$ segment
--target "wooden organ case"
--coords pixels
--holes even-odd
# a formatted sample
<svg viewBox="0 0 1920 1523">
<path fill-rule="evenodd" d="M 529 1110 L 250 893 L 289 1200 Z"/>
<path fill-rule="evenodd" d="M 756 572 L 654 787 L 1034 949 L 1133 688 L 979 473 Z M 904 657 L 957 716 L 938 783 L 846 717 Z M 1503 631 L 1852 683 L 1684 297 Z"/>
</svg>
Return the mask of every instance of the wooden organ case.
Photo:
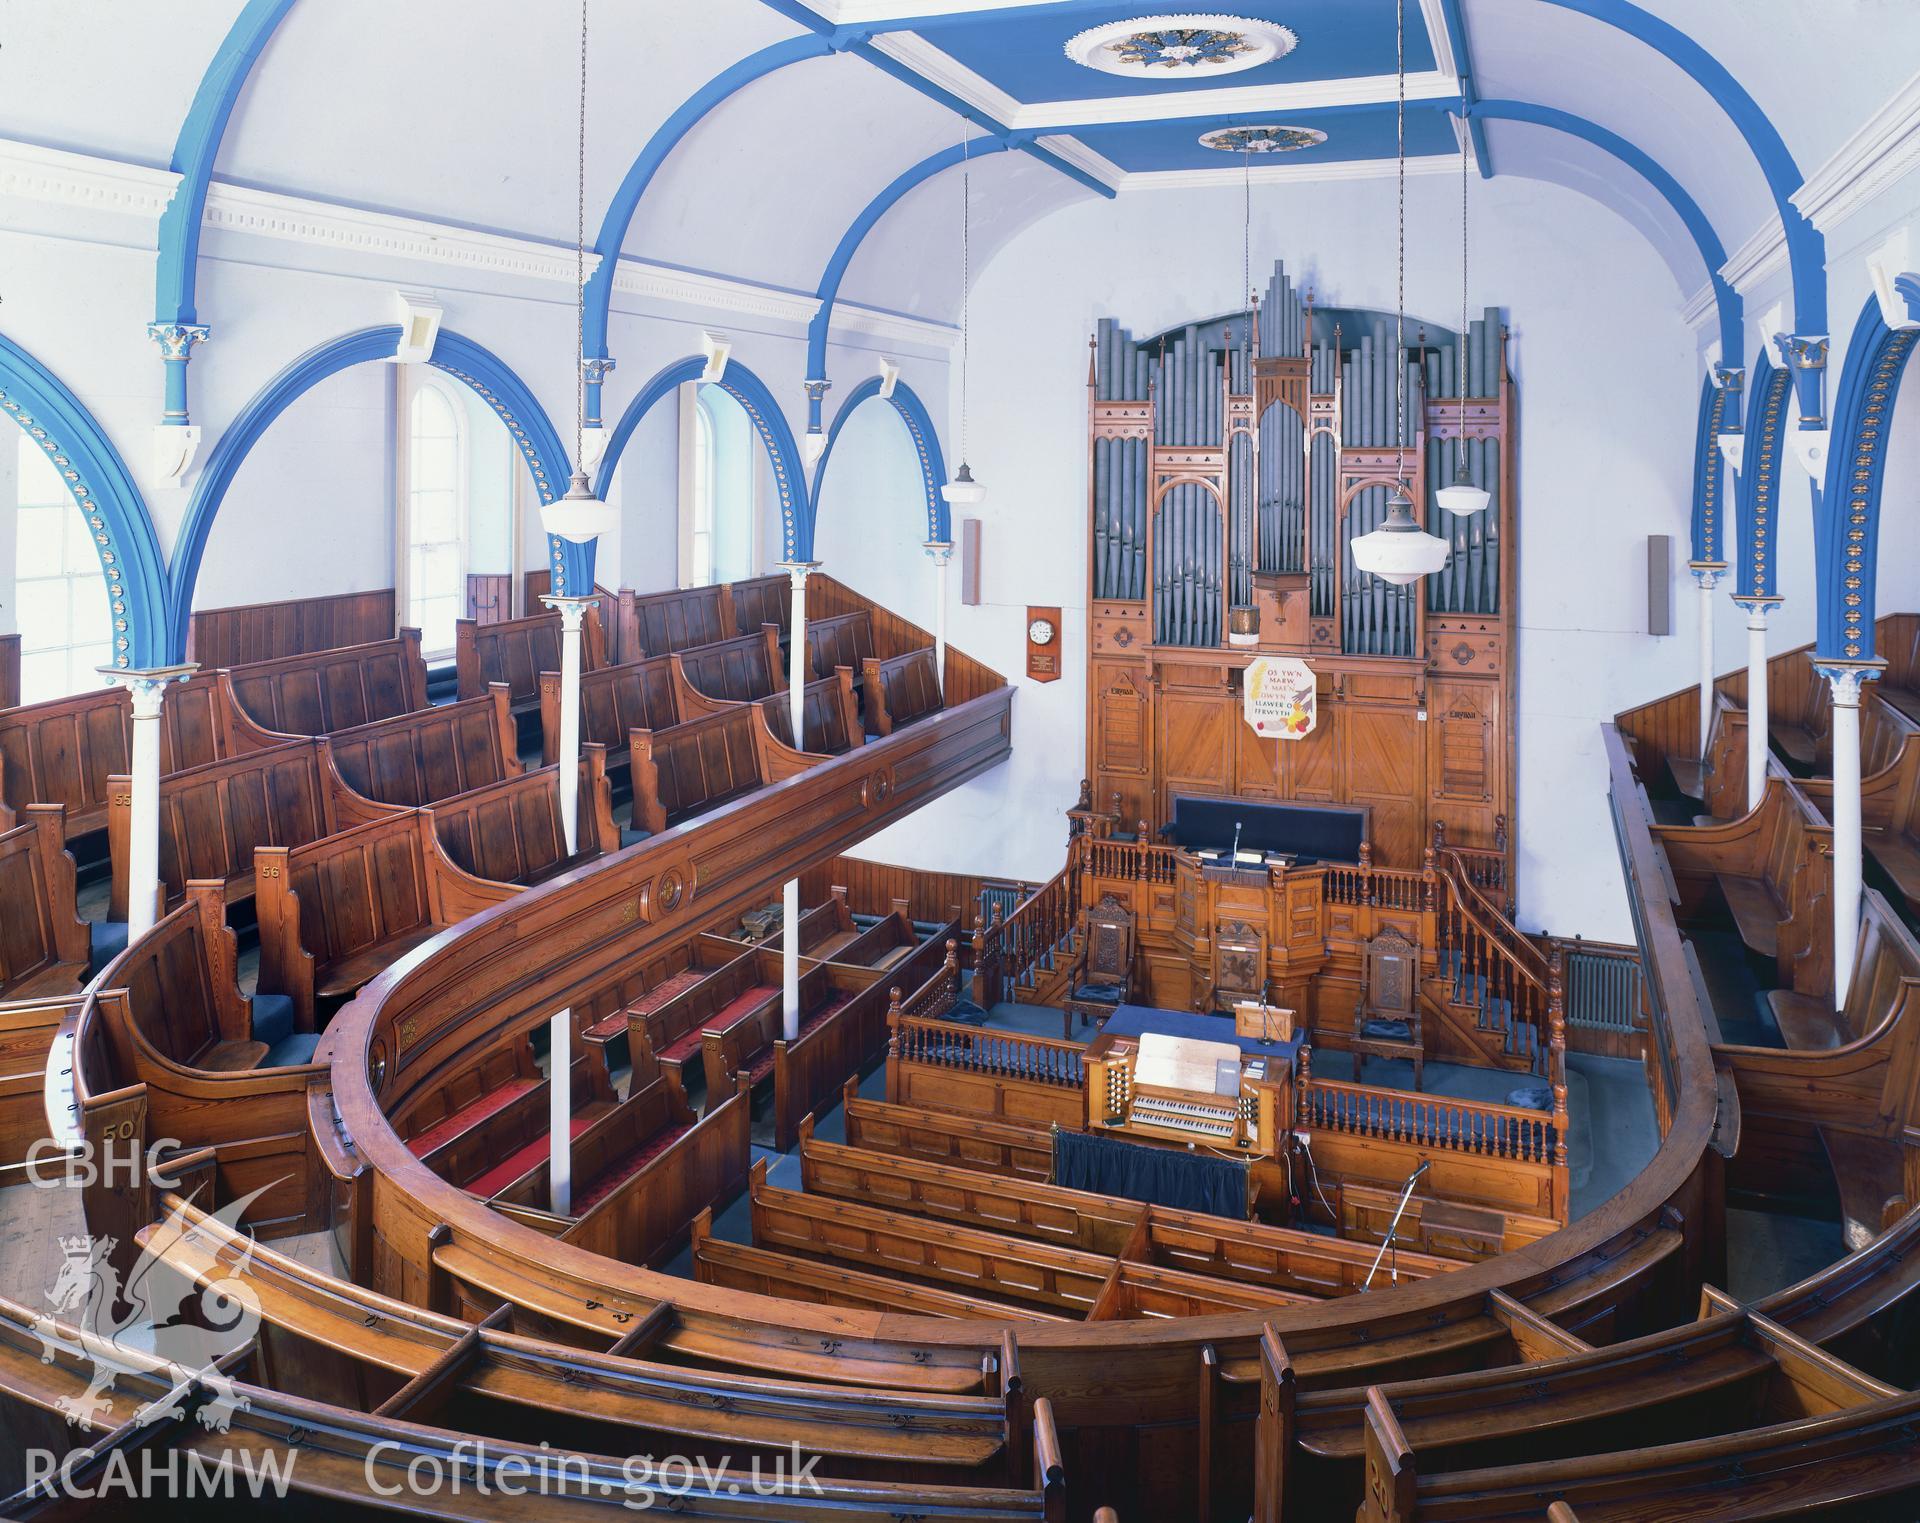
<svg viewBox="0 0 1920 1523">
<path fill-rule="evenodd" d="M 1372 858 L 1379 866 L 1417 868 L 1437 823 L 1450 843 L 1507 852 L 1514 787 L 1514 396 L 1498 309 L 1489 309 L 1462 335 L 1408 335 L 1405 424 L 1396 432 L 1393 314 L 1313 310 L 1279 265 L 1253 310 L 1138 341 L 1108 318 L 1095 331 L 1089 377 L 1090 587 L 1087 778 L 1121 821 L 1162 825 L 1182 793 L 1359 805 L 1370 809 Z M 1380 524 L 1396 473 L 1403 473 L 1426 527 L 1451 542 L 1447 568 L 1408 587 L 1392 587 L 1355 568 L 1346 543 Z M 1260 737 L 1241 719 L 1243 669 L 1258 656 L 1304 657 L 1316 675 L 1317 726 L 1300 740 Z M 1434 501 L 1464 459 L 1469 477 L 1491 495 L 1483 511 L 1455 517 Z"/>
</svg>

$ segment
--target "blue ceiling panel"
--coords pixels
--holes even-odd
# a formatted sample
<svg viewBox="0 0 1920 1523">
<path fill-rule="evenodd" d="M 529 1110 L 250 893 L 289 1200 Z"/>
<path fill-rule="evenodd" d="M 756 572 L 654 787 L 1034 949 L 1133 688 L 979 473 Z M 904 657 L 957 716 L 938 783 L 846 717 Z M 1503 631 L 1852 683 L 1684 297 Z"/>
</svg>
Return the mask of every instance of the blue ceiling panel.
<svg viewBox="0 0 1920 1523">
<path fill-rule="evenodd" d="M 1240 171 L 1240 156 L 1202 146 L 1199 136 L 1218 127 L 1259 125 L 1283 120 L 1270 113 L 1194 121 L 1118 124 L 1076 128 L 1072 136 L 1128 173 L 1203 170 Z M 1284 124 L 1326 132 L 1328 141 L 1298 151 L 1252 155 L 1255 167 L 1295 165 L 1316 161 L 1358 161 L 1394 158 L 1396 143 L 1394 107 L 1389 104 L 1368 108 L 1285 113 Z M 1458 154 L 1459 147 L 1449 112 L 1455 102 L 1410 102 L 1407 109 L 1407 150 L 1409 157 Z"/>
<path fill-rule="evenodd" d="M 1146 15 L 1188 13 L 1194 6 L 1155 7 L 1150 3 L 1075 11 L 1055 19 L 1023 10 L 1013 17 L 996 17 L 991 10 L 926 29 L 923 38 L 1022 103 L 1150 95 L 1223 86 L 1267 86 L 1391 74 L 1396 66 L 1393 0 L 1268 0 L 1222 5 L 1217 12 L 1276 23 L 1292 30 L 1299 40 L 1291 52 L 1268 63 L 1230 73 L 1197 66 L 1144 77 L 1108 73 L 1075 63 L 1064 51 L 1067 40 L 1085 30 Z M 1436 68 L 1435 50 L 1416 0 L 1401 0 L 1406 12 L 1407 68 L 1415 74 Z"/>
</svg>

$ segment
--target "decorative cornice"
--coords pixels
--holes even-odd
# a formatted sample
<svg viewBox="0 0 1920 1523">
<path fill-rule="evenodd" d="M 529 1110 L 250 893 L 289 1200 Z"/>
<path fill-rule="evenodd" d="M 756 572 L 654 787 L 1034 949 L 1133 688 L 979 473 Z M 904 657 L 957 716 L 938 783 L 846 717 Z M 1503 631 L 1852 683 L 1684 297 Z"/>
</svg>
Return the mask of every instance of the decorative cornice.
<svg viewBox="0 0 1920 1523">
<path fill-rule="evenodd" d="M 220 232 L 459 267 L 509 278 L 573 284 L 577 276 L 574 250 L 567 246 L 216 182 L 209 193 L 205 225 Z M 170 200 L 180 178 L 171 172 L 0 139 L 0 195 L 157 219 Z M 819 309 L 815 296 L 720 276 L 682 270 L 622 256 L 613 281 L 616 293 L 716 312 L 747 315 L 804 328 Z M 886 342 L 947 349 L 958 340 L 955 326 L 842 301 L 835 304 L 833 327 L 836 334 L 863 334 Z M 598 254 L 588 252 L 588 273 L 598 266 Z"/>
<path fill-rule="evenodd" d="M 1920 73 L 1916 73 L 1821 165 L 1791 197 L 1793 203 L 1824 235 L 1902 178 L 1920 168 Z"/>
<path fill-rule="evenodd" d="M 1397 162 L 1391 158 L 1348 161 L 1316 160 L 1309 158 L 1298 161 L 1272 164 L 1255 163 L 1246 170 L 1246 177 L 1254 184 L 1283 184 L 1316 181 L 1394 179 Z M 1117 186 L 1122 191 L 1197 188 L 1242 184 L 1243 169 L 1237 165 L 1225 168 L 1125 173 Z M 1459 175 L 1460 161 L 1457 155 L 1410 157 L 1406 162 L 1407 176 Z"/>
</svg>

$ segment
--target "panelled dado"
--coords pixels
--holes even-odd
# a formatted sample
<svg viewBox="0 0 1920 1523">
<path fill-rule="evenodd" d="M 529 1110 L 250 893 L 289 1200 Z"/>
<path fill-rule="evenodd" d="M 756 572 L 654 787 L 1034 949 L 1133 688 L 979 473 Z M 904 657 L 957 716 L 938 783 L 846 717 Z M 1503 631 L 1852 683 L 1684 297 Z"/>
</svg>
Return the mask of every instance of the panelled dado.
<svg viewBox="0 0 1920 1523">
<path fill-rule="evenodd" d="M 1088 774 L 1101 807 L 1113 800 L 1123 824 L 1164 825 L 1182 793 L 1367 804 L 1376 862 L 1413 867 L 1435 824 L 1459 844 L 1501 848 L 1513 798 L 1512 674 L 1515 399 L 1499 314 L 1491 309 L 1464 333 L 1413 347 L 1400 377 L 1378 314 L 1316 308 L 1277 266 L 1257 309 L 1140 340 L 1106 319 L 1093 337 L 1089 381 L 1090 516 Z M 1391 586 L 1353 568 L 1347 543 L 1378 526 L 1394 480 L 1406 480 L 1428 523 L 1450 541 L 1447 567 L 1414 587 Z M 1261 734 L 1244 717 L 1248 667 L 1283 658 L 1306 663 L 1319 712 L 1304 728 Z M 1461 516 L 1441 512 L 1433 494 L 1461 469 L 1491 496 L 1487 508 Z"/>
</svg>

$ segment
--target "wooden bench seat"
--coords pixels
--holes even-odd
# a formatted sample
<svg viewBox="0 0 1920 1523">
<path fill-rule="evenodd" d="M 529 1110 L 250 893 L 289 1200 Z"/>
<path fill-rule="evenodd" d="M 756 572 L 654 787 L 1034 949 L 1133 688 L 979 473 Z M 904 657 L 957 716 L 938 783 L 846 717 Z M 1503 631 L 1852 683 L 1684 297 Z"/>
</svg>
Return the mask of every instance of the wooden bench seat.
<svg viewBox="0 0 1920 1523">
<path fill-rule="evenodd" d="M 960 1291 L 923 1285 L 756 1246 L 735 1244 L 712 1236 L 710 1211 L 705 1213 L 694 1224 L 692 1262 L 695 1278 L 702 1283 L 793 1300 L 849 1308 L 949 1318 L 1038 1321 L 1070 1321 L 1064 1314 Z"/>
<path fill-rule="evenodd" d="M 768 623 L 757 631 L 675 653 L 669 658 L 679 702 L 691 713 L 703 707 L 698 700 L 752 703 L 787 689 L 786 668 L 782 658 L 779 628 Z"/>
<path fill-rule="evenodd" d="M 409 1139 L 409 1149 L 444 1179 L 484 1198 L 498 1193 L 546 1160 L 550 1100 L 548 1080 L 532 1069 L 530 1050 L 522 1070 L 482 1098 L 486 1104 L 471 1103 L 419 1136 Z M 573 1059 L 571 1085 L 572 1109 L 571 1130 L 576 1137 L 620 1104 L 603 1069 L 590 1053 Z"/>
<path fill-rule="evenodd" d="M 255 851 L 262 846 L 298 847 L 354 827 L 403 815 L 402 809 L 363 798 L 338 776 L 324 739 L 302 738 L 247 755 L 211 762 L 163 777 L 160 784 L 159 859 L 162 898 L 167 905 L 179 903 L 189 879 L 221 881 L 230 904 L 254 894 Z M 120 776 L 109 803 L 108 833 L 112 871 L 109 919 L 126 921 L 131 847 L 131 780 Z"/>
<path fill-rule="evenodd" d="M 520 1098 L 534 1090 L 540 1081 L 536 1075 L 519 1075 L 485 1092 L 410 1139 L 407 1145 L 414 1155 L 430 1162 L 439 1151 L 480 1126 Z"/>
<path fill-rule="evenodd" d="M 1744 943 L 1752 950 L 1771 959 L 1778 956 L 1778 928 L 1789 912 L 1765 878 L 1720 873 L 1718 881 L 1729 911 Z"/>
<path fill-rule="evenodd" d="M 1047 1128 L 865 1099 L 859 1095 L 857 1081 L 848 1080 L 842 1099 L 844 1131 L 849 1145 L 900 1157 L 912 1157 L 1003 1176 L 1050 1181 L 1052 1169 L 1051 1139 Z"/>
<path fill-rule="evenodd" d="M 662 731 L 634 730 L 629 739 L 633 823 L 653 834 L 771 784 L 803 772 L 826 758 L 786 747 L 773 738 L 757 705 L 749 704 L 713 712 Z"/>
<path fill-rule="evenodd" d="M 783 1000 L 753 999 L 751 992 L 738 999 L 698 1033 L 708 1095 L 730 1094 L 740 1076 L 753 1086 L 773 1074 L 776 1047 L 784 1036 Z M 859 991 L 837 986 L 825 964 L 814 964 L 802 974 L 799 993 L 801 1016 L 799 1035 L 807 1034 L 851 1001 Z"/>
<path fill-rule="evenodd" d="M 818 678 L 830 678 L 837 668 L 845 667 L 853 674 L 862 674 L 866 661 L 876 655 L 871 614 L 865 608 L 861 608 L 840 614 L 809 618 L 806 630 L 806 650 L 807 668 Z"/>
<path fill-rule="evenodd" d="M 65 809 L 59 804 L 28 804 L 16 826 L 0 831 L 0 999 L 15 1000 L 76 993 L 88 975 L 91 952 L 89 929 L 76 910 L 76 867 L 65 847 Z"/>
<path fill-rule="evenodd" d="M 754 950 L 727 959 L 693 983 L 657 1001 L 640 1001 L 646 1008 L 631 1008 L 624 1012 L 628 1027 L 629 1053 L 637 1054 L 642 1047 L 652 1058 L 684 1079 L 683 1067 L 701 1056 L 703 1032 L 710 1030 L 723 1031 L 770 1001 L 777 1004 L 781 996 L 780 954 Z M 725 954 L 708 950 L 701 955 L 718 958 Z"/>
<path fill-rule="evenodd" d="M 70 841 L 106 828 L 111 779 L 130 773 L 132 708 L 127 689 L 115 686 L 0 711 L 0 827 L 12 828 L 31 804 L 58 804 L 66 809 L 64 828 Z M 203 672 L 168 687 L 160 718 L 160 763 L 163 776 L 254 748 L 251 726 L 244 735 L 233 734 L 233 700 L 220 673 Z"/>
<path fill-rule="evenodd" d="M 195 609 L 188 624 L 187 659 L 207 670 L 266 661 L 389 639 L 396 631 L 396 593 L 393 587 L 210 609 Z"/>
<path fill-rule="evenodd" d="M 737 626 L 733 588 L 725 583 L 642 594 L 623 588 L 617 593 L 611 610 L 603 609 L 603 616 L 611 615 L 614 646 L 623 662 L 664 655 L 725 640 L 745 631 Z"/>
<path fill-rule="evenodd" d="M 463 1182 L 470 1193 L 483 1197 L 492 1197 L 515 1182 L 549 1157 L 551 1143 L 543 1128 L 540 1135 L 517 1147 L 480 1174 Z M 576 1140 L 610 1109 L 590 1104 L 571 1113 L 569 1138 Z"/>
<path fill-rule="evenodd" d="M 817 754 L 838 755 L 865 743 L 853 671 L 843 666 L 827 676 L 807 684 L 803 690 L 803 740 L 798 749 Z M 793 748 L 790 693 L 783 690 L 758 701 L 768 732 L 782 745 Z"/>
<path fill-rule="evenodd" d="M 428 707 L 427 678 L 418 629 L 403 629 L 396 638 L 301 654 L 230 668 L 225 676 L 238 708 L 262 729 L 283 734 L 313 736 L 360 726 Z"/>
<path fill-rule="evenodd" d="M 539 709 L 539 674 L 561 669 L 561 614 L 547 611 L 484 625 L 469 619 L 456 620 L 456 668 L 459 699 L 482 697 L 495 682 L 508 686 L 510 710 L 517 716 L 533 715 Z M 581 670 L 584 675 L 607 665 L 603 628 L 598 611 L 589 606 L 581 629 Z"/>
<path fill-rule="evenodd" d="M 522 773 L 506 686 L 493 685 L 484 695 L 403 714 L 362 726 L 329 733 L 329 748 L 336 771 L 357 793 L 379 802 L 419 808 Z"/>
<path fill-rule="evenodd" d="M 865 721 L 870 733 L 883 737 L 943 709 L 942 689 L 933 649 L 929 647 L 880 660 L 870 657 L 864 662 L 862 698 L 865 708 Z"/>
<path fill-rule="evenodd" d="M 608 769 L 620 802 L 630 793 L 628 745 L 632 730 L 666 730 L 688 717 L 678 700 L 670 656 L 662 655 L 600 668 L 580 676 L 580 740 L 606 747 Z M 537 675 L 543 760 L 553 762 L 559 755 L 561 681 L 557 670 L 544 670 Z"/>
</svg>

